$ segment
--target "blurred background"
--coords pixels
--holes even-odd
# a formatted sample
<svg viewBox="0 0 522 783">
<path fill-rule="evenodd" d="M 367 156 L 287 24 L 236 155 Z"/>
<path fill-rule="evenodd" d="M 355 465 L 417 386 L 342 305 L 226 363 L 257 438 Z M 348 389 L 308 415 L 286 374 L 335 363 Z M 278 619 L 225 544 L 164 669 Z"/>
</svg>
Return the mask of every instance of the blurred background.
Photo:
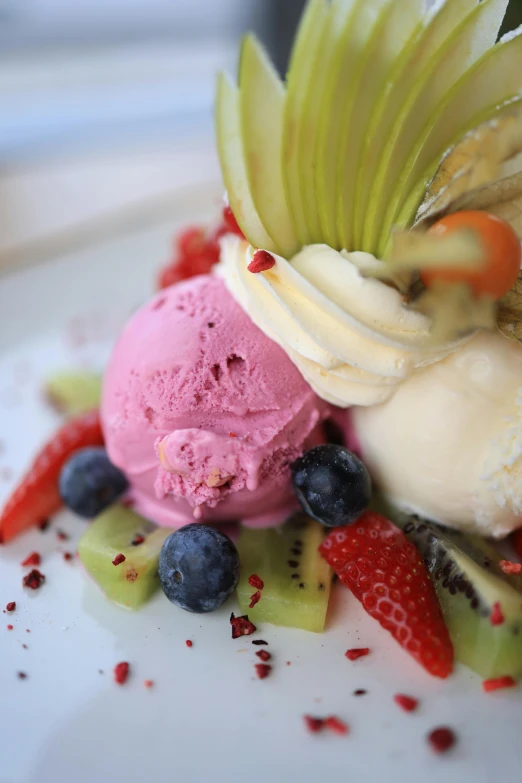
<svg viewBox="0 0 522 783">
<path fill-rule="evenodd" d="M 169 193 L 184 186 L 218 187 L 219 173 L 213 146 L 212 108 L 215 73 L 221 67 L 235 72 L 239 38 L 246 29 L 253 29 L 264 40 L 280 71 L 285 72 L 290 43 L 305 0 L 0 0 L 0 266 L 4 269 L 29 258 L 54 252 L 57 238 L 75 239 L 75 231 L 83 230 L 84 241 L 93 226 L 110 225 L 126 215 L 149 214 L 169 208 Z M 508 30 L 522 23 L 522 0 L 512 0 L 505 26 Z"/>
</svg>

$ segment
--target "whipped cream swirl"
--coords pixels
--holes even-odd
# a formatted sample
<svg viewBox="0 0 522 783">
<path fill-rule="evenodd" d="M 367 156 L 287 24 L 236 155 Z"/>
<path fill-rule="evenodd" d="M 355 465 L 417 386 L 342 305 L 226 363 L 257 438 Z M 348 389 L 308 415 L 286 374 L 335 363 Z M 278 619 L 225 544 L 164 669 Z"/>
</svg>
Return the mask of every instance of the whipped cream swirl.
<svg viewBox="0 0 522 783">
<path fill-rule="evenodd" d="M 318 395 L 328 402 L 341 407 L 378 404 L 390 398 L 400 383 L 409 377 L 416 368 L 435 363 L 456 349 L 462 341 L 433 346 L 429 318 L 406 307 L 398 290 L 364 274 L 375 274 L 384 264 L 369 253 L 337 251 L 323 244 L 307 246 L 289 261 L 275 255 L 276 265 L 268 271 L 255 274 L 247 270 L 255 251 L 248 243 L 233 235 L 226 235 L 222 240 L 221 260 L 216 269 L 234 297 L 261 330 L 283 348 Z"/>
</svg>

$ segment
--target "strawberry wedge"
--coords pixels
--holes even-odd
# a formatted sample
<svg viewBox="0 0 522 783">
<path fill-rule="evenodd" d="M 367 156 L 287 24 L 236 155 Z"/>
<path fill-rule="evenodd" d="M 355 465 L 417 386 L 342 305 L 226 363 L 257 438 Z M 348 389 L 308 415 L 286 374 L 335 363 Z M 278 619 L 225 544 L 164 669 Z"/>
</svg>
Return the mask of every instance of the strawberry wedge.
<svg viewBox="0 0 522 783">
<path fill-rule="evenodd" d="M 451 674 L 453 663 L 453 648 L 432 583 L 425 565 L 416 548 L 394 524 L 379 514 L 367 510 L 353 525 L 335 529 L 323 540 L 319 551 L 343 583 L 348 587 L 370 615 L 375 619 L 432 675 L 444 678 Z"/>
<path fill-rule="evenodd" d="M 44 520 L 58 511 L 63 506 L 58 490 L 58 481 L 61 469 L 71 454 L 84 447 L 103 445 L 103 436 L 98 411 L 89 411 L 69 420 L 60 428 L 37 455 L 30 468 L 8 500 L 0 516 L 0 543 L 5 543 L 26 529 Z"/>
</svg>

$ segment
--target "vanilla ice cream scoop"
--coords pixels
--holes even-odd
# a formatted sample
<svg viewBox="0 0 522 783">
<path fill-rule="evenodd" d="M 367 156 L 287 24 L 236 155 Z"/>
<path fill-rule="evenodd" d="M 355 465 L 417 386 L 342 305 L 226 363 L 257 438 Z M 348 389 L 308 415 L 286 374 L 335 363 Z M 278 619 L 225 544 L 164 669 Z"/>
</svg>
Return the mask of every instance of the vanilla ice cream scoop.
<svg viewBox="0 0 522 783">
<path fill-rule="evenodd" d="M 426 516 L 448 526 L 499 538 L 522 525 L 522 346 L 498 334 L 480 332 L 470 342 L 442 361 L 415 373 L 401 385 L 389 401 L 370 408 L 357 407 L 352 409 L 350 418 L 364 459 L 374 479 L 390 500 L 401 509 Z"/>
</svg>

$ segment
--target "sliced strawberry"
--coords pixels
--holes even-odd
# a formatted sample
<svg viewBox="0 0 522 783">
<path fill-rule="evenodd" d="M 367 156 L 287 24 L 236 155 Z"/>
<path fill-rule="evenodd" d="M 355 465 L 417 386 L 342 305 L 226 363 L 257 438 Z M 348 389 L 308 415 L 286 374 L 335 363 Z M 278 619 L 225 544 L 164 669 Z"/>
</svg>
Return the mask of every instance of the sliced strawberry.
<svg viewBox="0 0 522 783">
<path fill-rule="evenodd" d="M 425 565 L 416 548 L 396 526 L 384 517 L 374 512 L 365 512 L 353 526 L 334 529 L 324 540 L 319 551 L 341 580 L 361 602 L 368 613 L 373 617 L 422 665 L 433 675 L 444 678 L 452 672 L 453 648 L 434 589 Z"/>
<path fill-rule="evenodd" d="M 223 221 L 227 229 L 230 233 L 234 233 L 242 238 L 245 238 L 243 233 L 237 222 L 236 218 L 230 206 L 225 204 L 223 211 Z"/>
<path fill-rule="evenodd" d="M 211 233 L 201 226 L 190 227 L 179 234 L 174 243 L 174 259 L 162 269 L 158 277 L 157 286 L 159 290 L 195 276 L 209 273 L 214 265 L 219 261 L 220 252 L 219 239 L 229 232 L 245 238 L 229 206 L 225 206 L 223 212 L 223 223 Z"/>
<path fill-rule="evenodd" d="M 29 470 L 8 500 L 0 516 L 0 543 L 5 543 L 27 528 L 38 523 L 57 512 L 63 506 L 58 491 L 58 480 L 61 469 L 68 457 L 78 449 L 89 446 L 103 445 L 103 436 L 98 411 L 89 411 L 67 421 L 37 455 Z"/>
<path fill-rule="evenodd" d="M 212 268 L 219 260 L 219 239 L 227 230 L 222 226 L 208 236 L 205 230 L 199 227 L 188 229 L 180 235 L 176 241 L 174 259 L 160 271 L 157 284 L 158 289 L 162 289 L 186 279 L 203 274 L 208 274 Z"/>
</svg>

